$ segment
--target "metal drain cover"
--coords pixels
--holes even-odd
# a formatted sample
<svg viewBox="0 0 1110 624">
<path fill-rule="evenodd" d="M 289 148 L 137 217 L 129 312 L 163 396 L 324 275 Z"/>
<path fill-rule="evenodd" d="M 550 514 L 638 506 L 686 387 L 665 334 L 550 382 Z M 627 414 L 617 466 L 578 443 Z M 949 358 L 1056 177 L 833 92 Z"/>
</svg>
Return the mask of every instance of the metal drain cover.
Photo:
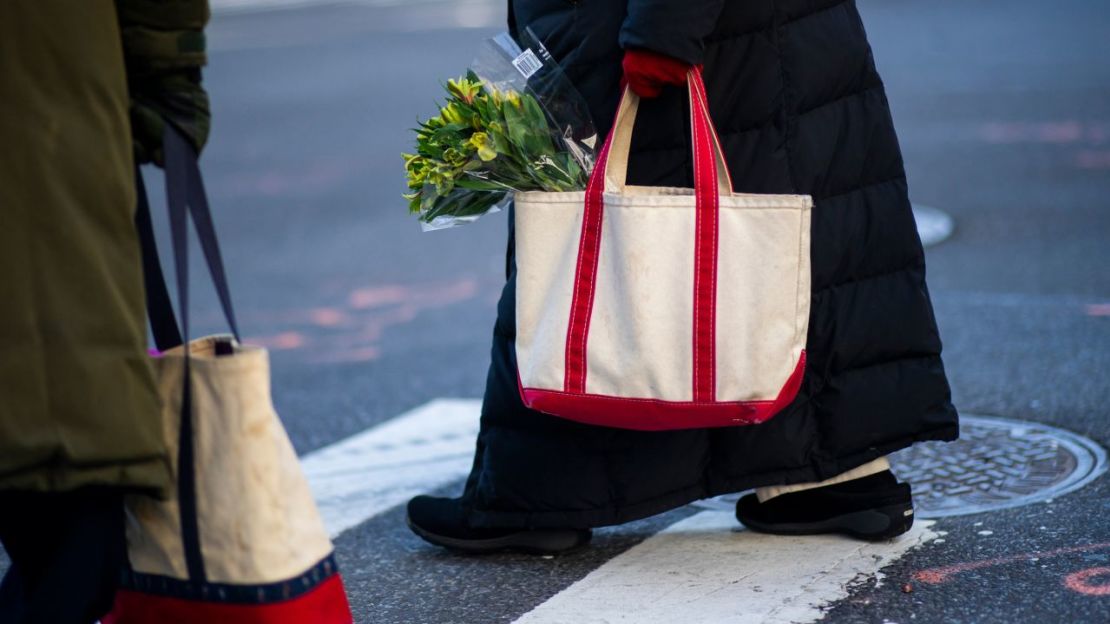
<svg viewBox="0 0 1110 624">
<path fill-rule="evenodd" d="M 1092 440 L 1067 431 L 1038 423 L 983 416 L 961 415 L 961 439 L 951 443 L 922 443 L 891 455 L 896 474 L 913 485 L 917 514 L 921 517 L 938 517 L 970 514 L 1025 505 L 1074 491 L 1092 481 L 1106 471 L 1106 452 Z"/>
<path fill-rule="evenodd" d="M 925 442 L 895 453 L 890 458 L 897 475 L 912 484 L 917 517 L 930 518 L 971 514 L 1026 505 L 1077 490 L 1107 471 L 1106 451 L 1092 440 L 1061 429 L 1033 422 L 964 414 L 961 418 L 961 439 L 951 443 Z M 695 505 L 712 509 L 732 509 L 739 495 L 733 494 L 702 501 Z"/>
</svg>

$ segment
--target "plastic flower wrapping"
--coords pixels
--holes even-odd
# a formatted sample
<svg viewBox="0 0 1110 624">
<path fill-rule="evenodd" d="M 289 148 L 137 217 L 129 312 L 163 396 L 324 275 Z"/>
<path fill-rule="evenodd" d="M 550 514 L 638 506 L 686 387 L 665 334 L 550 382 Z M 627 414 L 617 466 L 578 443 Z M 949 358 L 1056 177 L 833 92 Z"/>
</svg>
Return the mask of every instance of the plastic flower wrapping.
<svg viewBox="0 0 1110 624">
<path fill-rule="evenodd" d="M 409 192 L 404 197 L 426 231 L 466 224 L 505 205 L 516 191 L 584 191 L 593 164 L 596 133 L 584 101 L 540 42 L 528 30 L 521 36 L 523 47 L 506 33 L 485 41 L 466 76 L 445 83 L 446 99 L 436 116 L 417 123 L 415 153 L 403 154 Z"/>
</svg>

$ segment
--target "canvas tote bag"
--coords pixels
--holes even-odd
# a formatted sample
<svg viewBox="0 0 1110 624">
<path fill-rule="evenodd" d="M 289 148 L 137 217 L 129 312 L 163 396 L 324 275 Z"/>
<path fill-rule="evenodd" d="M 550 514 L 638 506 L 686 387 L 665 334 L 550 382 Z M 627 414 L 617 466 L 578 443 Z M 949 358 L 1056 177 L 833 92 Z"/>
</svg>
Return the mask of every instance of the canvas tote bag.
<svg viewBox="0 0 1110 624">
<path fill-rule="evenodd" d="M 129 565 L 112 611 L 103 624 L 285 624 L 345 624 L 352 621 L 345 593 L 333 556 L 332 547 L 291 444 L 271 403 L 267 351 L 241 344 L 220 255 L 194 151 L 174 130 L 168 128 L 165 136 L 166 182 L 181 320 L 179 332 L 158 261 L 145 193 L 138 171 L 139 203 L 136 219 L 142 244 L 151 329 L 161 354 L 153 359 L 164 407 L 161 416 L 177 483 L 166 501 L 135 495 L 127 499 Z M 191 214 L 225 315 L 233 334 L 189 341 L 187 229 Z"/>
<path fill-rule="evenodd" d="M 804 373 L 810 290 L 810 196 L 733 193 L 720 142 L 711 121 L 700 67 L 688 73 L 695 188 L 635 187 L 625 183 L 638 97 L 626 88 L 611 131 L 584 192 L 523 192 L 515 197 L 517 360 L 521 396 L 527 407 L 575 421 L 617 428 L 659 430 L 755 424 L 766 420 L 794 400 Z"/>
</svg>

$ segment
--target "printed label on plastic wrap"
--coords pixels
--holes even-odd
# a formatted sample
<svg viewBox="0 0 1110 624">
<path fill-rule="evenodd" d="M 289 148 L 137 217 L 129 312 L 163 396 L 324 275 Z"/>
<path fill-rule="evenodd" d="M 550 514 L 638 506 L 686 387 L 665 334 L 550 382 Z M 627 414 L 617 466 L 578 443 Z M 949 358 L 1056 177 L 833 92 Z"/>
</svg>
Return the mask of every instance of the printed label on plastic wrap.
<svg viewBox="0 0 1110 624">
<path fill-rule="evenodd" d="M 542 63 L 532 50 L 527 49 L 513 60 L 512 63 L 525 79 L 529 78 L 542 68 Z"/>
</svg>

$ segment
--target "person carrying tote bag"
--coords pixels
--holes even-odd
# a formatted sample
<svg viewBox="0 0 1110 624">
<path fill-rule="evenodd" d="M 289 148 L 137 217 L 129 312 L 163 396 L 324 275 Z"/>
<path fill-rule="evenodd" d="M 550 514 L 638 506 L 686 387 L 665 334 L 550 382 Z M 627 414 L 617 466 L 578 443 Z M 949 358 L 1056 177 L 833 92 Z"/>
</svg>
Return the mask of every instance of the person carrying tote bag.
<svg viewBox="0 0 1110 624">
<path fill-rule="evenodd" d="M 4 0 L 0 5 L 0 145 L 0 385 L 0 539 L 12 562 L 0 584 L 0 623 L 92 624 L 110 610 L 126 553 L 124 499 L 127 495 L 166 495 L 173 470 L 162 432 L 158 391 L 147 348 L 139 242 L 133 219 L 136 204 L 133 161 L 158 160 L 164 124 L 175 124 L 199 152 L 208 134 L 208 106 L 200 75 L 206 59 L 203 30 L 209 14 L 206 0 L 155 2 L 144 0 Z"/>
<path fill-rule="evenodd" d="M 129 564 L 112 610 L 104 619 L 104 624 L 180 623 L 347 624 L 352 620 L 330 542 L 294 450 L 270 401 L 268 354 L 263 348 L 241 344 L 213 223 L 198 168 L 196 153 L 171 125 L 166 127 L 163 141 L 166 173 L 166 186 L 181 323 L 179 332 L 159 265 L 142 178 L 137 172 L 139 207 L 136 218 L 142 244 L 149 314 L 159 354 L 153 359 L 162 401 L 163 434 L 175 468 L 175 484 L 166 500 L 137 496 L 127 499 Z M 188 225 L 191 216 L 224 314 L 233 334 L 189 340 Z"/>
<path fill-rule="evenodd" d="M 598 345 L 635 345 L 623 331 L 638 324 L 596 316 L 607 304 L 645 288 L 623 278 L 662 250 L 639 243 L 616 250 L 601 236 L 600 258 L 582 252 L 583 228 L 552 248 L 598 269 L 592 309 L 586 304 L 582 318 L 531 309 L 537 260 L 529 255 L 537 233 L 510 217 L 508 278 L 500 301 L 473 468 L 460 498 L 416 497 L 408 505 L 408 522 L 416 534 L 434 544 L 475 553 L 511 549 L 558 553 L 588 542 L 591 528 L 629 522 L 707 497 L 756 489 L 737 503 L 737 519 L 753 530 L 798 534 L 838 532 L 865 539 L 884 539 L 908 530 L 914 517 L 910 489 L 890 472 L 885 455 L 922 440 L 955 440 L 959 428 L 940 354 L 941 346 L 925 280 L 924 256 L 910 207 L 902 161 L 883 88 L 853 0 L 795 3 L 772 0 L 635 0 L 573 3 L 509 0 L 509 31 L 532 28 L 585 97 L 599 132 L 612 135 L 624 82 L 641 98 L 627 155 L 628 187 L 705 188 L 693 143 L 706 143 L 685 88 L 690 69 L 702 65 L 708 118 L 716 122 L 725 167 L 734 193 L 810 196 L 809 298 L 804 367 L 796 392 L 789 386 L 789 366 L 801 360 L 800 350 L 758 367 L 745 366 L 751 352 L 721 365 L 723 332 L 745 315 L 759 322 L 745 334 L 761 341 L 799 324 L 784 312 L 774 322 L 751 308 L 772 301 L 747 296 L 744 310 L 699 306 L 716 312 L 716 338 L 697 345 L 692 327 L 663 347 L 652 349 L 614 349 Z M 687 416 L 694 428 L 675 428 L 673 420 L 623 402 L 611 409 L 569 400 L 611 396 L 697 403 Z M 699 419 L 706 402 L 741 401 L 747 399 L 785 402 L 728 426 Z M 697 306 L 698 290 L 693 284 L 687 296 L 663 301 L 640 294 L 639 304 L 620 307 L 655 323 L 667 305 Z M 553 344 L 552 320 L 562 317 L 567 336 L 586 336 L 586 348 L 564 344 L 564 358 L 535 358 L 535 344 Z M 732 279 L 726 258 L 745 245 L 759 247 L 763 239 L 728 240 L 721 238 L 717 282 Z M 715 375 L 693 373 L 694 361 L 715 363 Z M 751 286 L 742 274 L 717 293 Z M 524 195 L 510 213 L 536 208 Z M 549 283 L 589 284 L 575 277 Z M 563 267 L 565 258 L 552 258 L 548 267 Z M 676 279 L 655 268 L 663 282 Z M 717 356 L 696 359 L 713 347 Z M 686 265 L 686 275 L 704 273 Z"/>
</svg>

